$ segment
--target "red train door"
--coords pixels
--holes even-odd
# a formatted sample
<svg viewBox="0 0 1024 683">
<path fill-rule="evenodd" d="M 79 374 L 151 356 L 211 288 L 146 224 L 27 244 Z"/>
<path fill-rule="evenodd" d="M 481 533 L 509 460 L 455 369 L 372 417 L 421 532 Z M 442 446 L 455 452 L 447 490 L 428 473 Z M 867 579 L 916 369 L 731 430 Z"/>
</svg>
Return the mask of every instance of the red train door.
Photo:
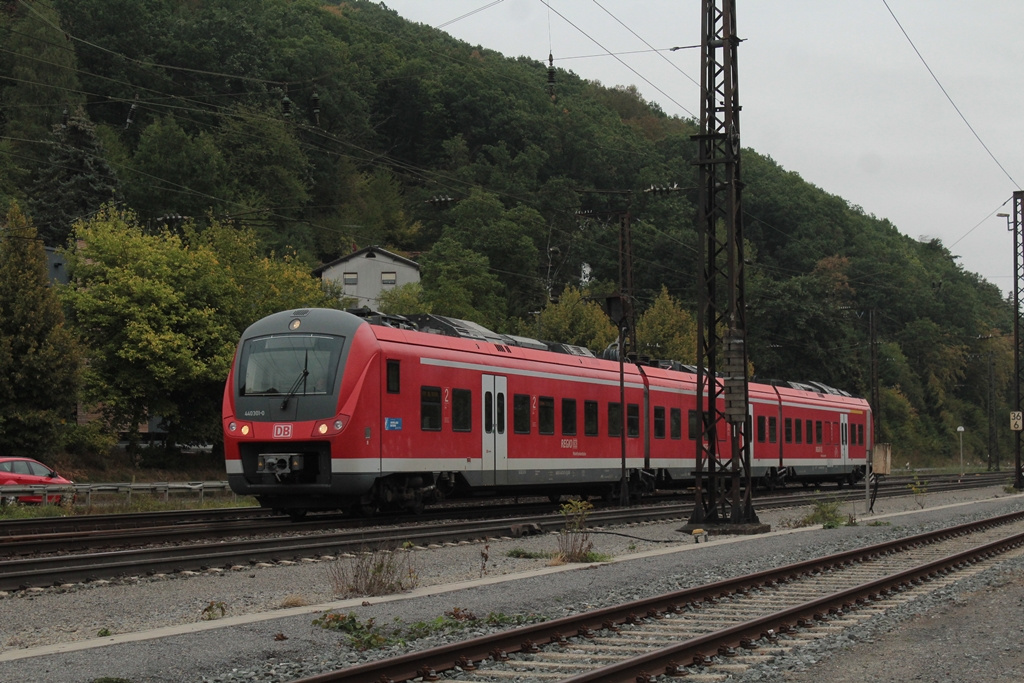
<svg viewBox="0 0 1024 683">
<path fill-rule="evenodd" d="M 483 374 L 482 379 L 482 436 L 481 465 L 484 485 L 507 484 L 508 451 L 507 446 L 507 377 Z"/>
</svg>

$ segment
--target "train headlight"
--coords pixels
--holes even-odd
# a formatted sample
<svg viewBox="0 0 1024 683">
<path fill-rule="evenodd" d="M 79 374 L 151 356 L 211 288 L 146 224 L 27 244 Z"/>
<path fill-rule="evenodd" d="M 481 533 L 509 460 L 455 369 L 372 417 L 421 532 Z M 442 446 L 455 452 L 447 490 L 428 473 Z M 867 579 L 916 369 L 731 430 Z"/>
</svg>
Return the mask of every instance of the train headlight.
<svg viewBox="0 0 1024 683">
<path fill-rule="evenodd" d="M 247 436 L 250 432 L 250 426 L 248 425 L 243 425 L 241 428 L 241 432 L 243 436 Z"/>
<path fill-rule="evenodd" d="M 228 430 L 232 433 L 236 431 L 238 427 L 236 423 L 234 422 L 230 422 L 228 426 Z"/>
<path fill-rule="evenodd" d="M 333 436 L 343 431 L 350 421 L 350 416 L 346 415 L 337 415 L 332 419 L 317 422 L 314 426 L 312 435 L 316 437 Z"/>
</svg>

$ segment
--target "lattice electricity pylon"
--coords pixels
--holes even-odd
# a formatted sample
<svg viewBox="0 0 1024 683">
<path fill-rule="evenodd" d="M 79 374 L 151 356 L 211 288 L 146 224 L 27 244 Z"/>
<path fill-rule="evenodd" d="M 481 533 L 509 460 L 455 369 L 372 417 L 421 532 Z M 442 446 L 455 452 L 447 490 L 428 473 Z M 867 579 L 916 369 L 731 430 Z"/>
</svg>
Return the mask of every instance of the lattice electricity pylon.
<svg viewBox="0 0 1024 683">
<path fill-rule="evenodd" d="M 1024 191 L 1017 190 L 1013 194 L 1012 228 L 1014 243 L 1014 356 L 1015 374 L 1014 411 L 1022 411 L 1022 400 L 1021 389 L 1024 370 L 1022 363 L 1024 341 L 1021 337 L 1021 294 L 1024 287 L 1024 238 L 1022 238 L 1022 229 L 1024 222 Z M 1015 464 L 1014 487 L 1019 490 L 1024 489 L 1024 474 L 1021 455 L 1024 432 L 1017 430 L 1015 434 Z"/>
<path fill-rule="evenodd" d="M 741 207 L 739 107 L 735 0 L 703 0 L 701 133 L 694 137 L 698 141 L 699 189 L 699 233 L 701 274 L 698 286 L 697 413 L 703 437 L 697 440 L 695 509 L 691 518 L 692 523 L 718 522 L 745 523 L 758 521 L 751 502 L 750 436 L 745 316 L 743 236 Z M 725 476 L 731 481 L 731 499 L 727 520 L 719 517 L 719 496 L 723 502 L 721 516 L 725 516 Z M 725 429 L 729 453 L 719 453 L 719 435 Z M 706 474 L 708 485 L 705 502 L 702 486 Z"/>
</svg>

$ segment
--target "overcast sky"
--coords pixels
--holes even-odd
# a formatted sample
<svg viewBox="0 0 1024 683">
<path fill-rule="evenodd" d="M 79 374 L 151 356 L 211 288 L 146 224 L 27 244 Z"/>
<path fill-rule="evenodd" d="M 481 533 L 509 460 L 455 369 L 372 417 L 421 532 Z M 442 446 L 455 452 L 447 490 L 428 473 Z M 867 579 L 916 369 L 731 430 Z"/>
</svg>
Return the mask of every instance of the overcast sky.
<svg viewBox="0 0 1024 683">
<path fill-rule="evenodd" d="M 1024 0 L 737 0 L 737 32 L 744 41 L 738 51 L 742 143 L 815 185 L 895 224 L 901 232 L 913 238 L 939 238 L 968 271 L 976 272 L 1008 293 L 1013 291 L 1013 238 L 999 212 L 1013 212 L 1009 200 L 1024 178 Z M 525 55 L 546 62 L 550 50 L 557 66 L 608 86 L 633 85 L 670 115 L 699 116 L 700 49 L 668 51 L 668 47 L 700 45 L 701 0 L 385 0 L 385 4 L 407 19 L 439 28 L 462 40 L 513 56 Z"/>
</svg>

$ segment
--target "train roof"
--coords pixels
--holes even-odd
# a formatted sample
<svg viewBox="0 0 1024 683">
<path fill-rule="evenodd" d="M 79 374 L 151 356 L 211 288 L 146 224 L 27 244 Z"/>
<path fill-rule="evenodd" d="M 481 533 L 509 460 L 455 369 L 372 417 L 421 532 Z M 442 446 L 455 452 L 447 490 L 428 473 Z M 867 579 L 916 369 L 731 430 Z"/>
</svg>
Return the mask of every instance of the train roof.
<svg viewBox="0 0 1024 683">
<path fill-rule="evenodd" d="M 600 358 L 589 349 L 581 346 L 540 340 L 522 336 L 497 333 L 474 322 L 435 314 L 411 314 L 406 316 L 385 314 L 364 307 L 347 311 L 374 325 L 421 332 L 487 343 L 562 354 L 587 358 Z M 786 388 L 823 395 L 851 398 L 857 398 L 848 392 L 816 381 L 801 382 L 777 380 L 759 381 L 752 378 L 751 383 Z M 671 360 L 632 359 L 629 364 L 697 375 L 698 367 Z M 608 360 L 617 360 L 617 350 L 610 348 L 599 357 Z"/>
<path fill-rule="evenodd" d="M 361 309 L 350 309 L 349 312 L 365 319 L 372 324 L 411 330 L 496 344 L 594 358 L 594 354 L 585 347 L 554 342 L 548 342 L 522 336 L 497 333 L 474 322 L 445 316 L 430 314 L 415 314 L 404 316 L 382 314 L 365 308 Z"/>
</svg>

